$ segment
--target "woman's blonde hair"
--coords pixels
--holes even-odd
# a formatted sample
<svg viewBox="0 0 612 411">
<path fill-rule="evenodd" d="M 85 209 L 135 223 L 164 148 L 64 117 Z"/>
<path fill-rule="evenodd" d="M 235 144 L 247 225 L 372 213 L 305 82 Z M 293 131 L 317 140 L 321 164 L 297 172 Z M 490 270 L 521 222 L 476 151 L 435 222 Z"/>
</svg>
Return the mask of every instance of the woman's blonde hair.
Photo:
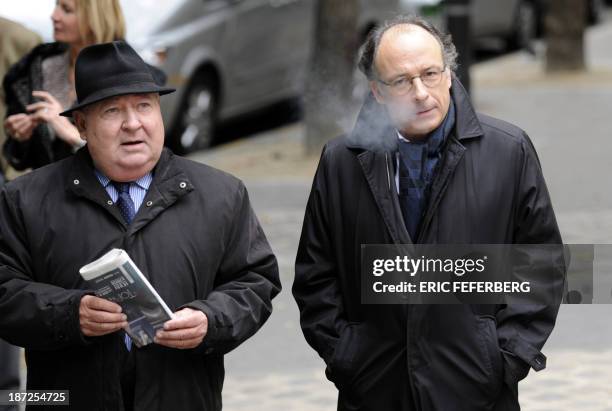
<svg viewBox="0 0 612 411">
<path fill-rule="evenodd" d="M 126 35 L 125 21 L 119 0 L 75 0 L 75 5 L 81 38 L 86 45 L 110 42 L 116 40 L 124 40 Z"/>
</svg>

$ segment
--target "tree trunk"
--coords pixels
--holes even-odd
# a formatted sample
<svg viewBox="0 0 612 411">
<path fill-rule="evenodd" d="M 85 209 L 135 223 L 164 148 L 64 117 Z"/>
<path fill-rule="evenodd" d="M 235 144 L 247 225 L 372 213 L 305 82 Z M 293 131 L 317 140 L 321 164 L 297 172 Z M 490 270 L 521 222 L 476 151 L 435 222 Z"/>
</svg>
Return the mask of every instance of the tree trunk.
<svg viewBox="0 0 612 411">
<path fill-rule="evenodd" d="M 315 37 L 312 49 L 306 87 L 304 106 L 304 117 L 306 129 L 306 149 L 308 155 L 318 153 L 327 140 L 345 132 L 343 125 L 351 111 L 352 101 L 353 79 L 358 37 L 357 30 L 358 0 L 318 0 L 316 7 Z"/>
<path fill-rule="evenodd" d="M 585 69 L 584 51 L 584 34 L 586 22 L 587 6 L 587 0 L 555 0 L 548 2 L 548 10 L 545 22 L 546 26 L 547 52 L 546 71 L 551 72 L 573 70 L 581 70 Z"/>
</svg>

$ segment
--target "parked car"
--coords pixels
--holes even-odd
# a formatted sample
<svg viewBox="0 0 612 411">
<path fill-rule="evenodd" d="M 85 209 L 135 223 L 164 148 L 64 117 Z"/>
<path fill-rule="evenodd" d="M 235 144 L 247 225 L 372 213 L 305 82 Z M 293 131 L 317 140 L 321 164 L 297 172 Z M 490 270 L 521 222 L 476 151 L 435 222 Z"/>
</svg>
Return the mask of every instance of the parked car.
<svg viewBox="0 0 612 411">
<path fill-rule="evenodd" d="M 130 41 L 147 61 L 165 71 L 168 76 L 168 85 L 177 88 L 177 92 L 164 97 L 162 105 L 169 144 L 176 152 L 185 153 L 207 147 L 214 142 L 215 125 L 228 119 L 289 98 L 301 95 L 304 89 L 306 72 L 315 28 L 315 0 L 174 0 L 173 9 L 164 14 L 163 19 L 145 34 L 133 37 Z M 397 0 L 362 0 L 358 26 L 359 34 L 362 38 L 377 24 L 397 12 Z"/>
</svg>

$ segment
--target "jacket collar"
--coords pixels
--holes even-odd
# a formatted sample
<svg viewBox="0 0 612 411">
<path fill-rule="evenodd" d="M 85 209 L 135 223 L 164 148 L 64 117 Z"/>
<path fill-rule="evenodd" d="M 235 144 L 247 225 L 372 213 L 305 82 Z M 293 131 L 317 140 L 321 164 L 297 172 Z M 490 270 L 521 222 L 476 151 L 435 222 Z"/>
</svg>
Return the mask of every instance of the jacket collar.
<svg viewBox="0 0 612 411">
<path fill-rule="evenodd" d="M 456 138 L 459 140 L 483 136 L 484 132 L 476 114 L 469 95 L 459 80 L 453 75 L 451 90 L 451 97 L 455 103 L 456 115 L 456 122 L 455 126 Z"/>
<path fill-rule="evenodd" d="M 374 151 L 397 151 L 397 135 L 384 106 L 378 103 L 371 92 L 366 98 L 359 114 L 354 128 L 345 141 L 346 146 L 351 149 Z M 453 73 L 451 88 L 451 98 L 454 103 L 456 113 L 455 130 L 455 137 L 460 140 L 482 136 L 484 133 L 466 90 Z"/>
<path fill-rule="evenodd" d="M 70 176 L 78 179 L 82 179 L 86 182 L 90 182 L 90 180 L 100 185 L 100 184 L 95 175 L 93 161 L 85 144 L 74 156 Z M 153 181 L 158 183 L 166 180 L 179 171 L 172 159 L 174 155 L 169 149 L 163 148 L 160 158 L 155 166 L 153 170 L 154 179 Z M 86 185 L 81 185 L 77 191 L 79 191 L 85 187 L 89 188 L 92 186 Z"/>
<path fill-rule="evenodd" d="M 130 231 L 134 232 L 142 227 L 183 196 L 193 191 L 194 187 L 190 180 L 173 158 L 174 154 L 165 147 L 153 171 L 153 180 L 148 190 L 142 205 L 130 227 Z M 116 207 L 110 201 L 108 194 L 95 175 L 93 162 L 86 145 L 73 156 L 72 167 L 68 174 L 67 189 L 77 196 L 86 198 L 104 208 L 114 216 L 120 223 L 125 224 L 123 218 Z"/>
<path fill-rule="evenodd" d="M 3 81 L 6 88 L 11 87 L 15 83 L 17 79 L 25 77 L 26 78 L 31 77 L 33 68 L 38 71 L 35 75 L 39 75 L 41 69 L 40 65 L 43 60 L 48 57 L 65 52 L 68 48 L 67 44 L 56 42 L 51 43 L 44 43 L 36 46 L 26 55 L 8 70 Z"/>
</svg>

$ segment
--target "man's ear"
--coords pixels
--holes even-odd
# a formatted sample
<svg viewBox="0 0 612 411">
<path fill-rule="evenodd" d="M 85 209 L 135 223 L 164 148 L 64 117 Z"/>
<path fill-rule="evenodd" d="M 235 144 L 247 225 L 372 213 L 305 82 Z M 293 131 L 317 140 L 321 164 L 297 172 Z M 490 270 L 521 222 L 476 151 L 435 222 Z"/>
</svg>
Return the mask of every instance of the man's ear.
<svg viewBox="0 0 612 411">
<path fill-rule="evenodd" d="M 369 81 L 370 90 L 371 90 L 375 98 L 379 104 L 384 104 L 384 99 L 379 89 L 379 85 L 377 81 L 373 80 Z"/>
<path fill-rule="evenodd" d="M 86 142 L 86 122 L 84 113 L 80 111 L 76 111 L 72 113 L 75 124 L 75 125 L 80 134 L 81 139 Z"/>
</svg>

